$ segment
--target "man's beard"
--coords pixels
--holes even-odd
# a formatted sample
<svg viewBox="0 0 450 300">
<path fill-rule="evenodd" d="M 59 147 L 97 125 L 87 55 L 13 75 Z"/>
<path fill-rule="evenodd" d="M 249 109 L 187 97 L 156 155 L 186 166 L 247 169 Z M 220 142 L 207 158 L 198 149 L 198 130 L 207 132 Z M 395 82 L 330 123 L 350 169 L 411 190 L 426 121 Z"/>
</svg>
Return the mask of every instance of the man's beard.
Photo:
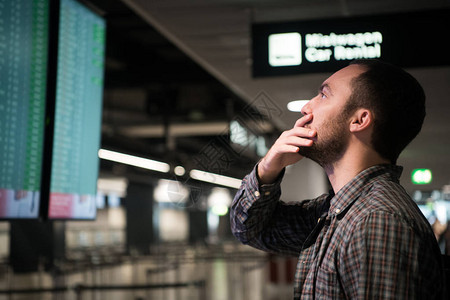
<svg viewBox="0 0 450 300">
<path fill-rule="evenodd" d="M 348 121 L 347 114 L 338 113 L 334 118 L 323 123 L 317 130 L 317 140 L 309 147 L 299 147 L 299 154 L 316 162 L 323 167 L 329 166 L 340 159 L 347 147 L 349 138 L 348 128 L 345 127 L 349 125 L 345 122 Z"/>
</svg>

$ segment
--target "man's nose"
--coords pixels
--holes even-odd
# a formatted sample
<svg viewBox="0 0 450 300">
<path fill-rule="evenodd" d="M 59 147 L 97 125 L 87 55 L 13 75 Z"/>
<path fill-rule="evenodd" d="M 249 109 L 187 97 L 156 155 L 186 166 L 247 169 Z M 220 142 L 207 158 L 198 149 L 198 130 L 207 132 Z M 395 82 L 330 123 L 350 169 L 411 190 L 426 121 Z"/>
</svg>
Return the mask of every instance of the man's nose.
<svg viewBox="0 0 450 300">
<path fill-rule="evenodd" d="M 310 106 L 311 100 L 309 101 L 302 107 L 301 112 L 304 115 L 310 114 L 311 112 L 311 108 Z"/>
</svg>

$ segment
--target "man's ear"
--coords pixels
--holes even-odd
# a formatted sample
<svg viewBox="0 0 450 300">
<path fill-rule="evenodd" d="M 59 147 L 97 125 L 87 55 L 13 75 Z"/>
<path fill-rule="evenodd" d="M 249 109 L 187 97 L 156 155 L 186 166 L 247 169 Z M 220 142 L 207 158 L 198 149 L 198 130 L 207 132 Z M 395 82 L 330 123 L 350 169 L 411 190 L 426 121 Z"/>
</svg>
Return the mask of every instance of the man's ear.
<svg viewBox="0 0 450 300">
<path fill-rule="evenodd" d="M 367 109 L 363 108 L 360 108 L 355 111 L 351 118 L 350 128 L 350 132 L 357 133 L 355 132 L 360 132 L 365 130 L 372 126 L 373 122 L 373 115 L 371 111 Z"/>
</svg>

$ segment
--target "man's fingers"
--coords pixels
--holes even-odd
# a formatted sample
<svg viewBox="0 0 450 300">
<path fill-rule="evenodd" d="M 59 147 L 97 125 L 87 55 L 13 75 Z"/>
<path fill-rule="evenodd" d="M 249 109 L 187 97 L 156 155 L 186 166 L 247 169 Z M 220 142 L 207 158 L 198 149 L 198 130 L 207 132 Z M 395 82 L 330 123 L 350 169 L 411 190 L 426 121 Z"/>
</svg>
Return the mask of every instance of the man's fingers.
<svg viewBox="0 0 450 300">
<path fill-rule="evenodd" d="M 286 139 L 285 144 L 294 146 L 298 147 L 307 146 L 311 146 L 313 142 L 313 140 L 300 137 L 296 136 L 291 136 Z"/>
<path fill-rule="evenodd" d="M 290 145 L 283 145 L 279 150 L 280 152 L 285 153 L 294 153 L 298 152 L 299 148 L 298 146 Z"/>
<path fill-rule="evenodd" d="M 302 127 L 295 127 L 285 132 L 284 136 L 286 137 L 290 137 L 292 136 L 302 138 L 312 138 L 316 136 L 316 131 L 313 129 L 306 128 Z"/>
<path fill-rule="evenodd" d="M 300 147 L 308 147 L 312 146 L 313 142 L 312 140 L 298 137 L 296 136 L 290 136 L 283 139 L 281 139 L 274 144 L 273 149 L 278 157 L 278 155 L 280 155 L 298 152 Z"/>
<path fill-rule="evenodd" d="M 305 115 L 297 120 L 294 126 L 295 127 L 302 127 L 306 125 L 306 123 L 307 123 L 312 120 L 313 115 L 312 114 L 309 114 Z"/>
</svg>

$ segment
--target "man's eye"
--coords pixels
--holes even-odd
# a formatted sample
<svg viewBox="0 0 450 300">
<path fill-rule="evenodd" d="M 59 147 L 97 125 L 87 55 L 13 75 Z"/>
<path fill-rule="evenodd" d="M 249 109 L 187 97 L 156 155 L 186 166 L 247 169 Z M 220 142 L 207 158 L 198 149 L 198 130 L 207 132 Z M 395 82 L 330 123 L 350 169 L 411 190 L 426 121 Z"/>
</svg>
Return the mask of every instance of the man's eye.
<svg viewBox="0 0 450 300">
<path fill-rule="evenodd" d="M 324 93 L 321 92 L 320 95 L 321 98 L 324 99 L 327 97 Z"/>
</svg>

